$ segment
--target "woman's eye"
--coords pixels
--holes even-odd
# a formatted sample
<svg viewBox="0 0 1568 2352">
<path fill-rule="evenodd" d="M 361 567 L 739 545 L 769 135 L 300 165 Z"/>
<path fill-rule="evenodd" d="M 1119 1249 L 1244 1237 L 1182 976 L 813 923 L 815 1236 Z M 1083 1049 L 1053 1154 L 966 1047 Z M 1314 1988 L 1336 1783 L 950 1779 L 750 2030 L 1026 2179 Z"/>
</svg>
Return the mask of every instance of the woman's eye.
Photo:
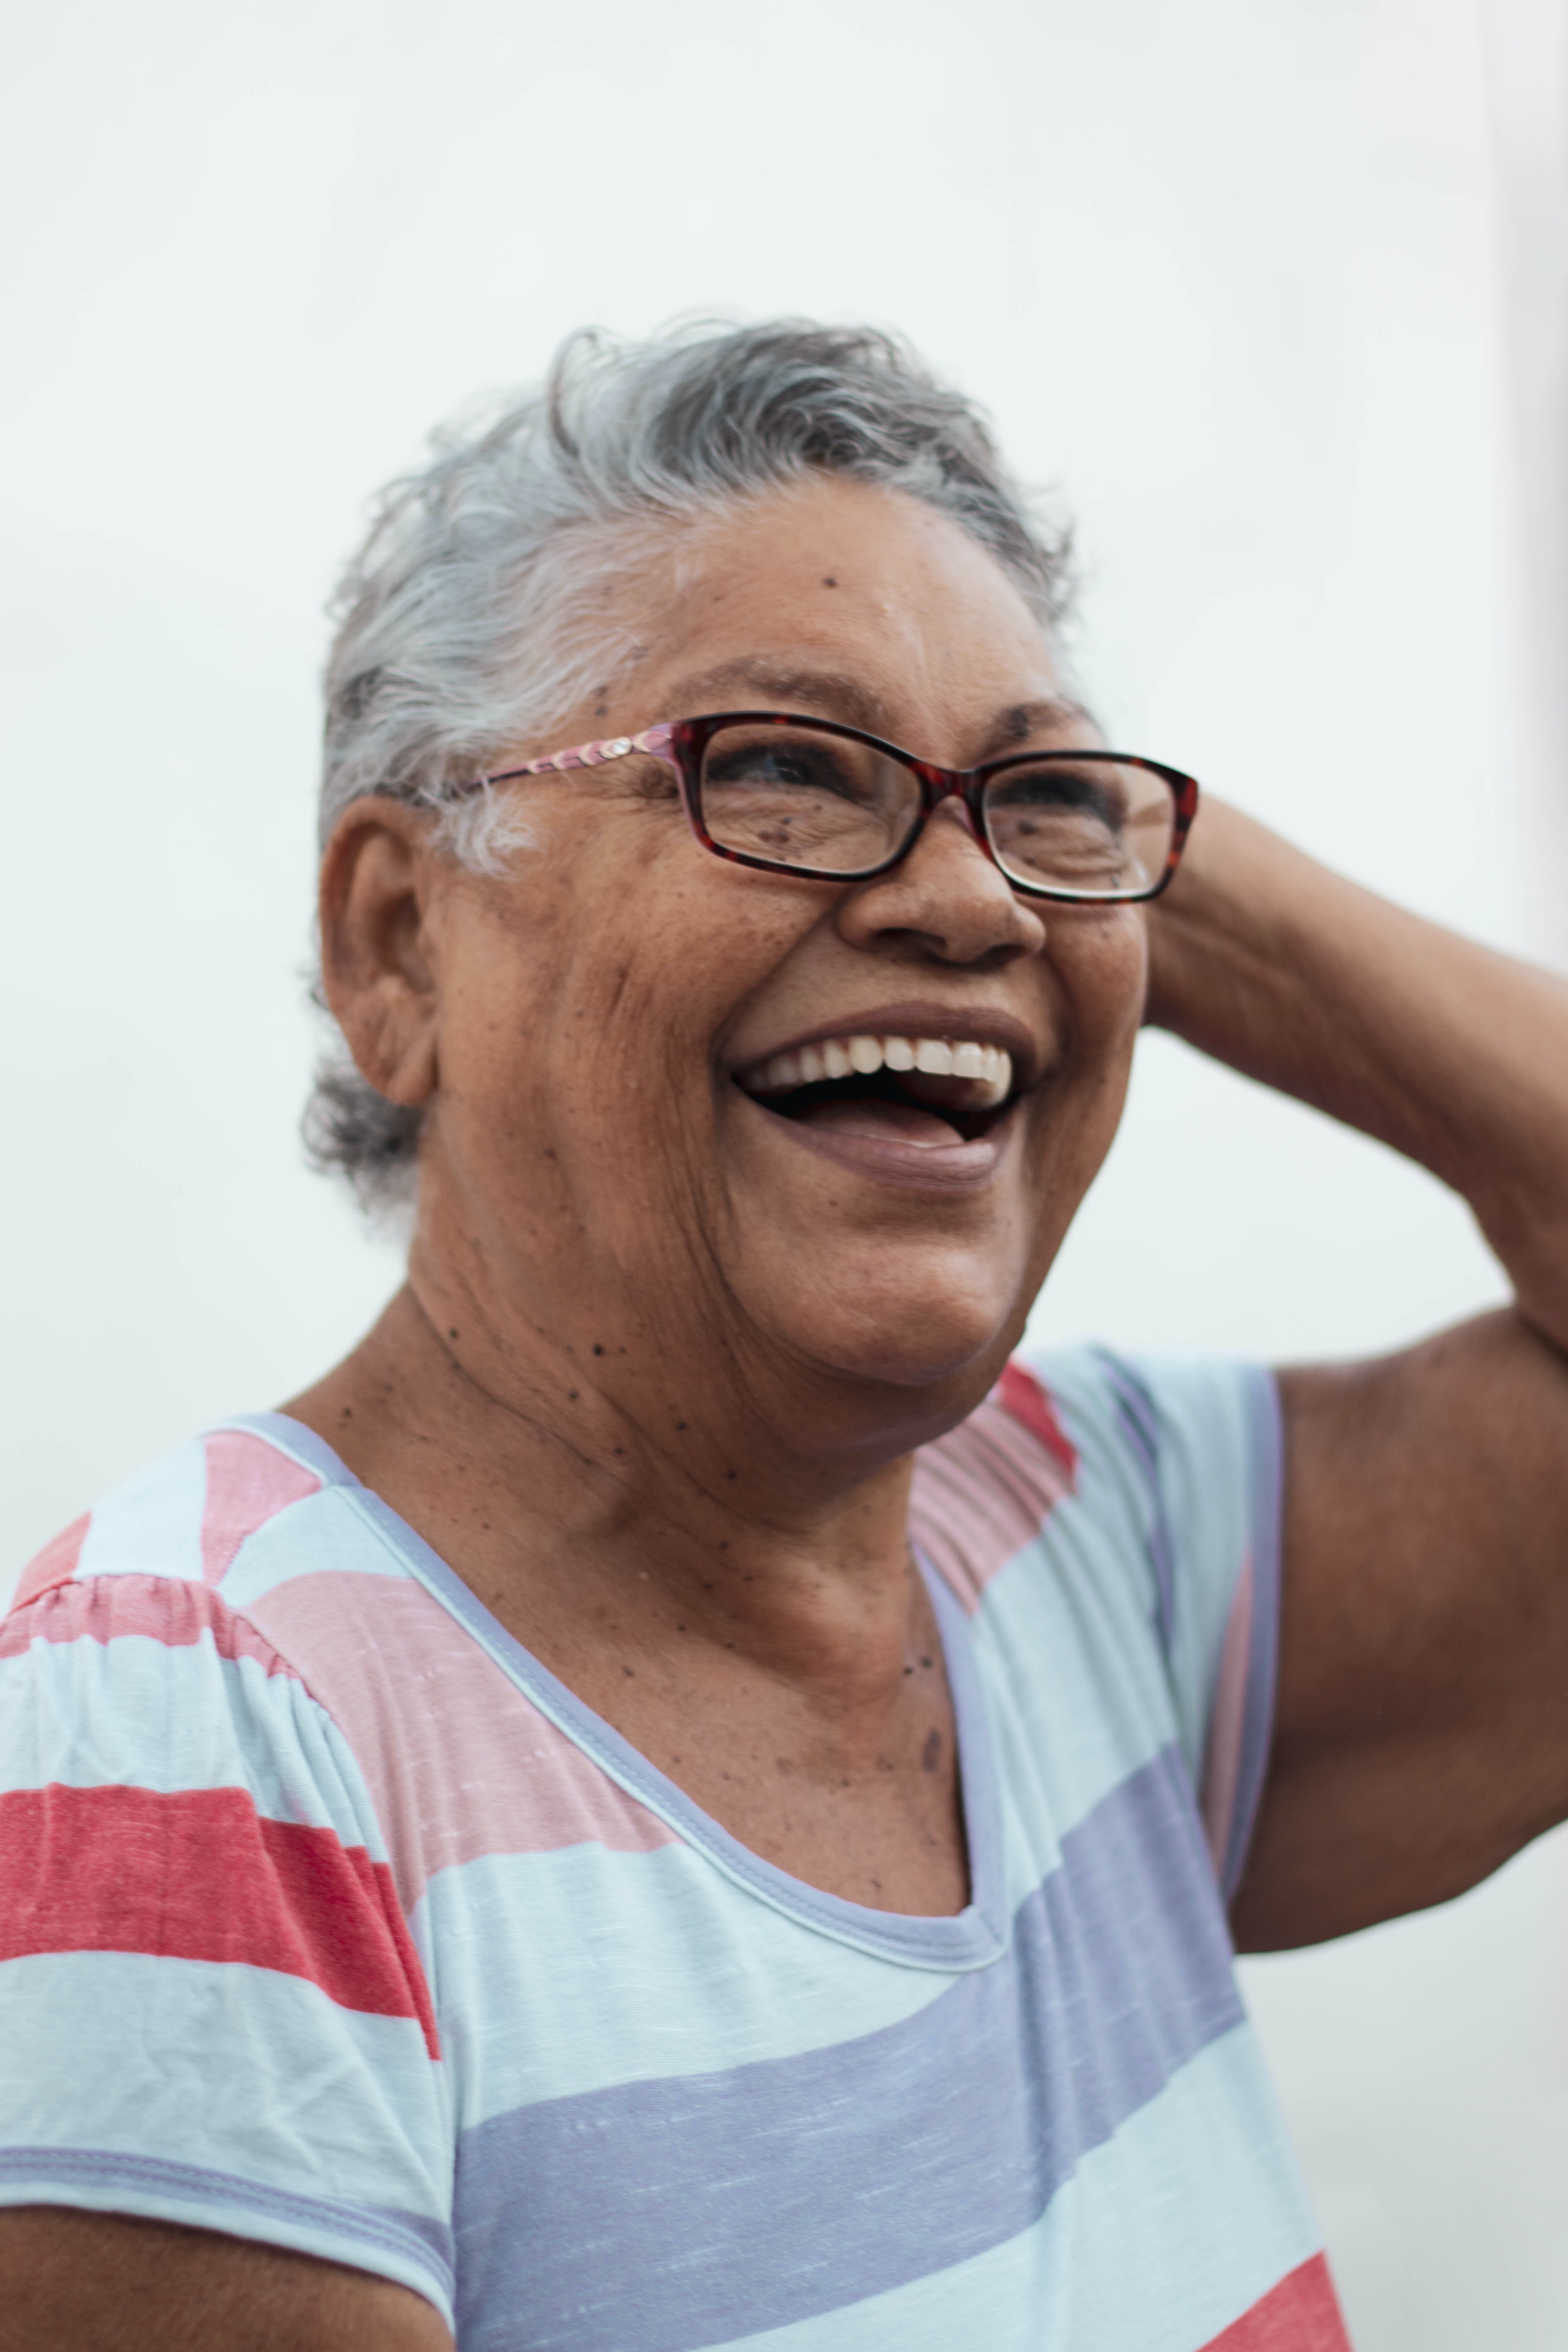
<svg viewBox="0 0 1568 2352">
<path fill-rule="evenodd" d="M 815 782 L 814 765 L 808 755 L 765 751 L 719 762 L 715 780 L 726 782 L 798 786 Z"/>
<path fill-rule="evenodd" d="M 709 784 L 729 788 L 755 788 L 843 794 L 851 791 L 851 785 L 830 756 L 805 750 L 768 749 L 722 757 L 709 765 Z"/>
<path fill-rule="evenodd" d="M 754 780 L 761 783 L 802 788 L 820 787 L 826 781 L 821 773 L 821 764 L 808 755 L 785 753 L 772 755 L 753 767 Z"/>
</svg>

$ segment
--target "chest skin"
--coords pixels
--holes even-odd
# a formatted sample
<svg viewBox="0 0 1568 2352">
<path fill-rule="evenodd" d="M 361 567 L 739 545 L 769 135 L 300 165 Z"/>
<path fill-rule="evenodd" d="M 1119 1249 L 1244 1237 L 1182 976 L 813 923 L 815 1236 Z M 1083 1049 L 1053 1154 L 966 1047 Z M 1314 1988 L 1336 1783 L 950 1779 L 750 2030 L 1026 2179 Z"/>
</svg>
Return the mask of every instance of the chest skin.
<svg viewBox="0 0 1568 2352">
<path fill-rule="evenodd" d="M 970 1890 L 953 1707 L 938 1626 L 926 1592 L 914 1578 L 910 1650 L 894 1687 L 880 1705 L 835 1706 L 831 1695 L 785 1678 L 740 1651 L 701 1642 L 638 1641 L 636 1626 L 594 1615 L 568 1618 L 538 1594 L 475 1589 L 503 1624 L 570 1689 L 744 1846 L 803 1883 L 868 1907 L 922 1916 L 952 1916 L 965 1908 Z"/>
</svg>

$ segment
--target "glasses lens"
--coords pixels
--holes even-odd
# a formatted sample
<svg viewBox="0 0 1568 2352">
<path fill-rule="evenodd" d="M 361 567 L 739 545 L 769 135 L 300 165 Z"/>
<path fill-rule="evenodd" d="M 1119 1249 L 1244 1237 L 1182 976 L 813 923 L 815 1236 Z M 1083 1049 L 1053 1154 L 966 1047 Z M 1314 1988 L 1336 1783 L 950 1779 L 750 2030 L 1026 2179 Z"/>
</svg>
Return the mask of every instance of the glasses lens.
<svg viewBox="0 0 1568 2352">
<path fill-rule="evenodd" d="M 988 840 L 1004 871 L 1021 884 L 1098 900 L 1142 897 L 1157 885 L 1163 874 L 1175 827 L 1175 796 L 1165 780 L 1154 770 L 1113 757 L 1060 756 L 1006 770 L 988 781 L 984 804 Z"/>
<path fill-rule="evenodd" d="M 894 855 L 907 837 L 920 811 L 920 791 L 915 777 L 896 761 L 871 747 L 796 725 L 743 722 L 717 732 L 706 747 L 700 780 L 701 815 L 710 837 L 721 847 L 773 862 L 835 875 L 868 872 Z"/>
</svg>

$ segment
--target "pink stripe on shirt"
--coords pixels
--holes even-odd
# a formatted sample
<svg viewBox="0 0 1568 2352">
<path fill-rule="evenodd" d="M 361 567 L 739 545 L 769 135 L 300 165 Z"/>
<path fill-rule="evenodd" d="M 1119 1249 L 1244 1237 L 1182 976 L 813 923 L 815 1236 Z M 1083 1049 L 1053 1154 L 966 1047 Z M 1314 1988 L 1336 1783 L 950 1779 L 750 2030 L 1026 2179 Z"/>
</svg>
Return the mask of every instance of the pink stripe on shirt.
<svg viewBox="0 0 1568 2352">
<path fill-rule="evenodd" d="M 979 1608 L 986 1585 L 1032 1539 L 1072 1486 L 1064 1460 L 1037 1427 L 1025 1422 L 993 1397 L 955 1431 L 917 1455 L 911 1496 L 910 1531 L 970 1614 Z"/>
<path fill-rule="evenodd" d="M 515 1685 L 476 1641 L 424 1587 L 325 1570 L 279 1584 L 253 1604 L 250 1612 L 262 1631 L 286 1651 L 310 1656 L 310 1692 L 333 1717 L 354 1752 L 385 1833 L 401 1899 L 410 1911 L 436 1872 L 489 1854 L 539 1853 L 590 1843 L 620 1852 L 647 1852 L 678 1840 L 664 1821 L 618 1787 Z"/>
<path fill-rule="evenodd" d="M 67 1583 L 74 1576 L 92 1516 L 84 1514 L 45 1546 L 23 1571 L 10 1603 L 12 1611 L 25 1607 L 32 1601 L 56 1585 Z"/>
<path fill-rule="evenodd" d="M 295 1670 L 246 1620 L 228 1609 L 218 1596 L 186 1580 L 131 1572 L 58 1584 L 27 1603 L 17 1602 L 0 1623 L 0 1658 L 23 1654 L 33 1641 L 64 1644 L 86 1638 L 103 1644 L 121 1638 L 139 1635 L 176 1648 L 193 1644 L 210 1634 L 218 1655 L 228 1660 L 251 1657 L 269 1674 L 295 1675 Z"/>
<path fill-rule="evenodd" d="M 201 1528 L 202 1569 L 205 1583 L 216 1589 L 245 1540 L 285 1507 L 321 1490 L 322 1479 L 262 1438 L 245 1431 L 223 1430 L 205 1436 L 206 1492 Z"/>
</svg>

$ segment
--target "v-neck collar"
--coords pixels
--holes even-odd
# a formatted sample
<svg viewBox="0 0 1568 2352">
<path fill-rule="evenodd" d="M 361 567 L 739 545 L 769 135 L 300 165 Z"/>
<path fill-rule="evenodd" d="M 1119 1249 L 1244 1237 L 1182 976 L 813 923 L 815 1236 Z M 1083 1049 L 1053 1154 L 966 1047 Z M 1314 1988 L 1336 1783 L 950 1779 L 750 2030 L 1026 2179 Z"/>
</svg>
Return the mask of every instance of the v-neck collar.
<svg viewBox="0 0 1568 2352">
<path fill-rule="evenodd" d="M 955 1916 L 925 1916 L 881 1911 L 817 1889 L 756 1854 L 708 1814 L 680 1788 L 565 1685 L 496 1618 L 464 1580 L 382 1497 L 358 1479 L 323 1439 L 288 1414 L 267 1412 L 237 1416 L 222 1425 L 249 1430 L 351 1496 L 357 1508 L 408 1570 L 536 1706 L 609 1777 L 738 1885 L 800 1923 L 874 1956 L 910 1967 L 955 1972 L 984 1967 L 1002 1954 L 1007 1941 L 999 1795 L 991 1732 L 967 1619 L 952 1591 L 916 1546 L 914 1554 L 937 1620 L 952 1701 L 971 1888 L 969 1905 Z"/>
</svg>

